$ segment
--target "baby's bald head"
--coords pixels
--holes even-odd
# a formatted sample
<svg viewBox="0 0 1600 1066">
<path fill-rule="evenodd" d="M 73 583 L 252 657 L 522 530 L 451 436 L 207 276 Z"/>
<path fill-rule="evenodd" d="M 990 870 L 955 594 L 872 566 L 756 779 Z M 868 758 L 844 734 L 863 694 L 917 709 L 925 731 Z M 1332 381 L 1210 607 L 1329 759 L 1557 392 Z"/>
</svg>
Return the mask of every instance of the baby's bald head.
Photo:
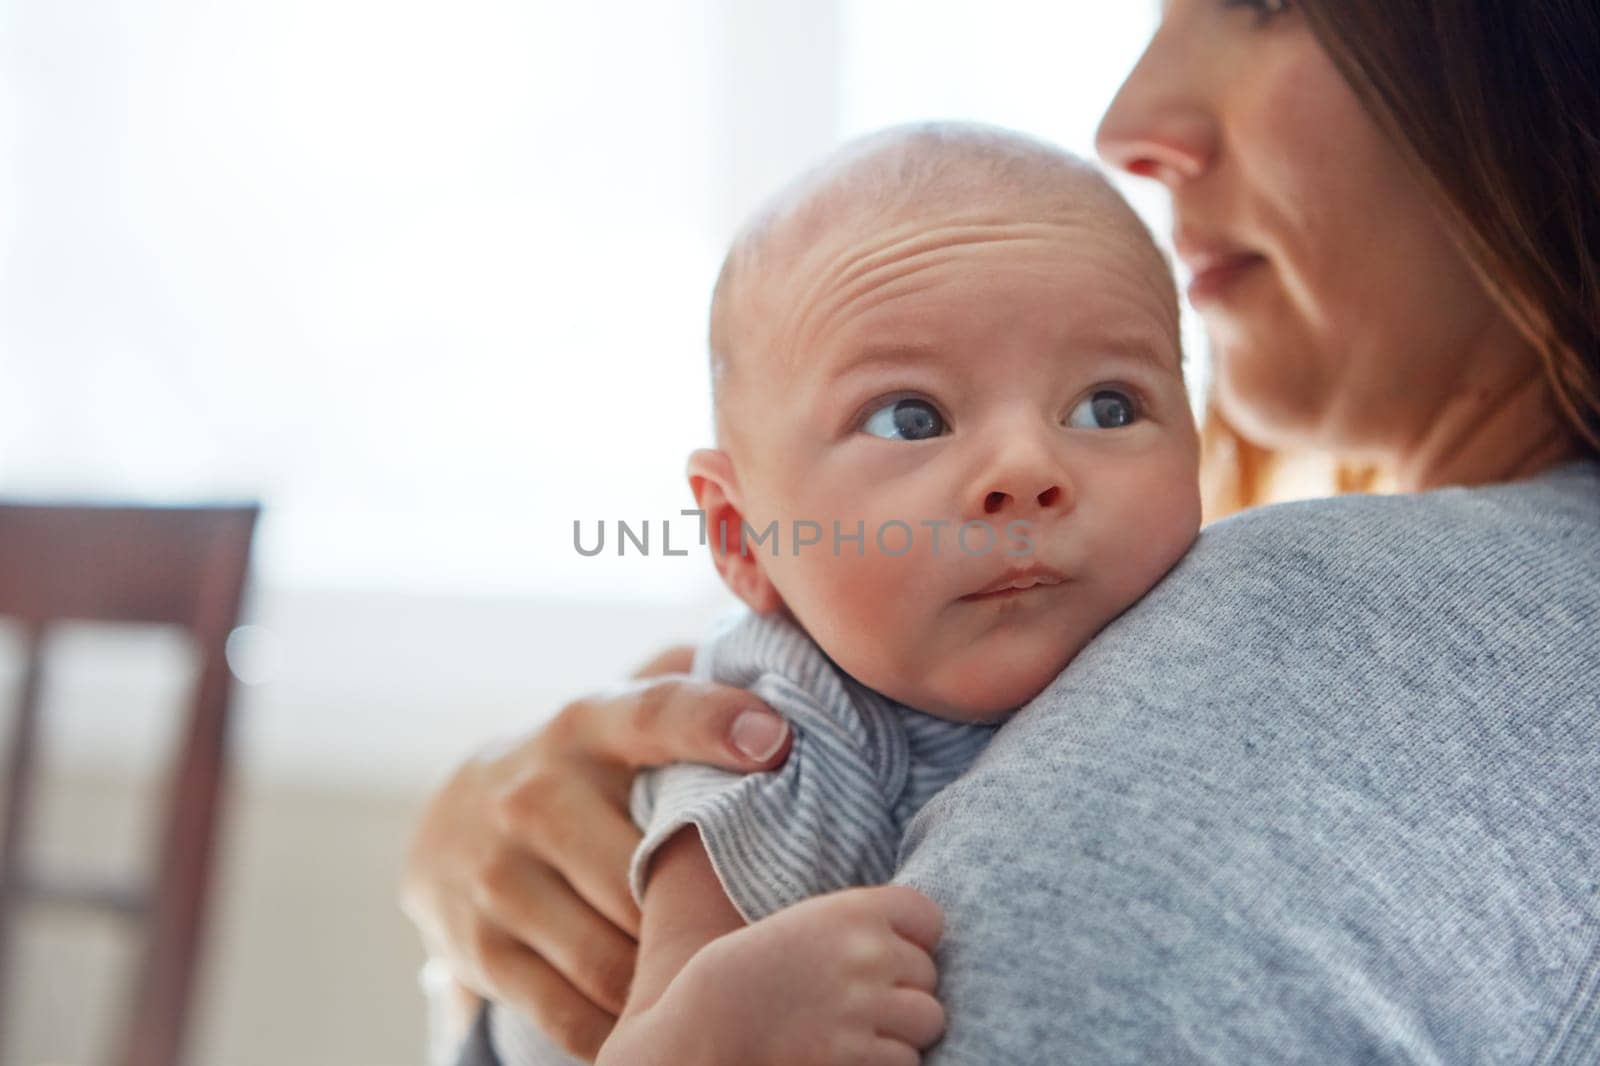
<svg viewBox="0 0 1600 1066">
<path fill-rule="evenodd" d="M 722 266 L 712 299 L 709 345 L 718 445 L 735 450 L 740 439 L 737 395 L 746 377 L 772 372 L 774 360 L 791 353 L 775 323 L 801 312 L 777 303 L 795 296 L 773 282 L 827 270 L 835 236 L 910 226 L 972 222 L 1071 222 L 1116 234 L 1119 243 L 1159 289 L 1167 327 L 1175 339 L 1178 331 L 1177 295 L 1169 268 L 1140 219 L 1095 167 L 1064 150 L 1016 132 L 976 123 L 920 123 L 889 128 L 849 143 L 777 194 L 739 231 Z"/>
</svg>

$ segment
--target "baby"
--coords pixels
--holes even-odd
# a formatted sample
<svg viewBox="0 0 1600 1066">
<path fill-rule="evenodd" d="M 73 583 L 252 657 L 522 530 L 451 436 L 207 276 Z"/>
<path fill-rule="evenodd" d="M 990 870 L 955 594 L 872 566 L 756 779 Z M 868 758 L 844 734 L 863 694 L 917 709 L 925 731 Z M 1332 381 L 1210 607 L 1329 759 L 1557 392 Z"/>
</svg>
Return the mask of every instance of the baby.
<svg viewBox="0 0 1600 1066">
<path fill-rule="evenodd" d="M 1046 687 L 1094 635 L 1162 579 L 1198 533 L 1197 441 L 1182 375 L 1175 289 L 1165 262 L 1134 213 L 1092 167 L 1044 143 L 987 126 L 941 124 L 894 128 L 849 145 L 777 197 L 736 239 L 714 291 L 710 338 L 717 447 L 693 453 L 688 473 L 720 575 L 750 610 L 698 649 L 696 675 L 749 688 L 792 721 L 794 746 L 779 770 L 745 776 L 685 765 L 640 776 L 633 812 L 645 832 L 631 871 L 643 918 L 637 970 L 627 1006 L 598 1060 L 604 1066 L 674 1063 L 911 1063 L 943 1030 L 932 955 L 940 930 L 937 910 L 910 890 L 833 891 L 888 881 L 910 817 L 979 754 L 995 724 Z M 529 1035 L 513 1015 L 497 1011 L 489 1029 L 504 1066 L 528 1061 Z"/>
</svg>

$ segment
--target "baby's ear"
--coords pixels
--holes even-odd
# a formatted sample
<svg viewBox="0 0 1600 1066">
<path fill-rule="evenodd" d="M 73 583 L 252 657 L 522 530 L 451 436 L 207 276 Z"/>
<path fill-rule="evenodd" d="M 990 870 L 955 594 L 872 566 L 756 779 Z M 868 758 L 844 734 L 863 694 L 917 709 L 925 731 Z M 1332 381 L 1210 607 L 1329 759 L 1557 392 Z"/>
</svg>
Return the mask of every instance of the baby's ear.
<svg viewBox="0 0 1600 1066">
<path fill-rule="evenodd" d="M 759 558 L 747 549 L 743 540 L 744 517 L 736 472 L 730 456 L 722 449 L 698 449 L 690 455 L 687 472 L 691 490 L 703 515 L 704 528 L 716 568 L 727 586 L 757 614 L 768 614 L 783 606 L 783 601 L 762 568 Z"/>
</svg>

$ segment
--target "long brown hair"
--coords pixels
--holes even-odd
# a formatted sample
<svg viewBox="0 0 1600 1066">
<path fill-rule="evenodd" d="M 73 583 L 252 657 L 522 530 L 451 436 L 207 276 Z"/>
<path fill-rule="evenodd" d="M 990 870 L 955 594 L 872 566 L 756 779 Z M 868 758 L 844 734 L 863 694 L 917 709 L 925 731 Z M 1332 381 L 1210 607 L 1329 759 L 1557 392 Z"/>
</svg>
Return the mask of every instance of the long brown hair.
<svg viewBox="0 0 1600 1066">
<path fill-rule="evenodd" d="M 1324 49 L 1431 194 L 1460 245 L 1506 313 L 1539 352 L 1554 399 L 1590 455 L 1600 455 L 1600 4 L 1593 0 L 1295 0 Z M 1220 415 L 1213 399 L 1208 404 L 1202 434 L 1208 516 L 1213 518 L 1263 501 L 1285 456 L 1246 441 Z M 1335 472 L 1337 492 L 1372 486 L 1376 469 L 1341 466 Z"/>
</svg>

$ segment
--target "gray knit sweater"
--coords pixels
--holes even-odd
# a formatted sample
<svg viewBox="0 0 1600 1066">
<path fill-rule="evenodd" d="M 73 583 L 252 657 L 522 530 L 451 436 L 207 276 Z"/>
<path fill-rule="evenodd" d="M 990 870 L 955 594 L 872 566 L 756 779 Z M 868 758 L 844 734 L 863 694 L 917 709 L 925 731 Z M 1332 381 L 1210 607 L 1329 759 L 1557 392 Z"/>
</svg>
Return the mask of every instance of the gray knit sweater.
<svg viewBox="0 0 1600 1066">
<path fill-rule="evenodd" d="M 1212 526 L 1163 583 L 1096 637 L 1049 689 L 1014 717 L 966 774 L 934 797 L 909 824 L 896 880 L 920 887 L 945 907 L 946 933 L 937 957 L 949 1032 L 924 1059 L 929 1066 L 1082 1063 L 1600 1063 L 1600 465 L 1581 461 L 1521 483 L 1396 497 L 1346 497 L 1259 509 Z"/>
</svg>

